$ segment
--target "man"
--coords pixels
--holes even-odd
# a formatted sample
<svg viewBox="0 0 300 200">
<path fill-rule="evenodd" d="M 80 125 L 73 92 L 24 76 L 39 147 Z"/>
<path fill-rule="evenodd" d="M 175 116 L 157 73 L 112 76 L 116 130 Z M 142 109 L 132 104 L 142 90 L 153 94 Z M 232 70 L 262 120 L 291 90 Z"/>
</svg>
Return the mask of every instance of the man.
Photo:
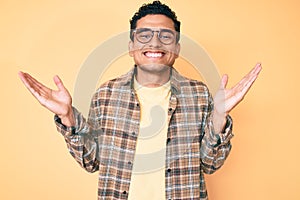
<svg viewBox="0 0 300 200">
<path fill-rule="evenodd" d="M 99 170 L 98 199 L 208 199 L 204 178 L 204 173 L 211 174 L 222 166 L 231 149 L 230 139 L 232 138 L 232 120 L 228 114 L 243 98 L 257 77 L 261 69 L 260 63 L 256 65 L 237 85 L 230 89 L 226 89 L 228 78 L 225 74 L 222 78 L 219 90 L 213 100 L 205 84 L 201 82 L 188 79 L 180 75 L 173 67 L 175 61 L 180 50 L 179 38 L 180 24 L 174 12 L 167 6 L 157 1 L 143 5 L 131 20 L 131 30 L 129 46 L 129 55 L 133 57 L 136 66 L 126 74 L 103 84 L 96 92 L 92 98 L 89 116 L 87 121 L 72 105 L 72 98 L 57 75 L 53 78 L 59 90 L 54 91 L 41 84 L 27 73 L 19 72 L 20 77 L 24 84 L 40 103 L 55 114 L 55 122 L 59 131 L 64 137 L 71 154 L 81 166 L 91 173 Z M 133 173 L 139 169 L 147 169 L 142 160 L 136 157 L 156 145 L 165 151 L 159 155 L 162 166 L 151 172 L 140 174 Z M 151 124 L 151 118 L 161 116 L 151 114 L 155 106 L 159 107 L 163 122 L 155 135 L 145 142 L 141 138 L 147 134 L 145 128 Z"/>
</svg>

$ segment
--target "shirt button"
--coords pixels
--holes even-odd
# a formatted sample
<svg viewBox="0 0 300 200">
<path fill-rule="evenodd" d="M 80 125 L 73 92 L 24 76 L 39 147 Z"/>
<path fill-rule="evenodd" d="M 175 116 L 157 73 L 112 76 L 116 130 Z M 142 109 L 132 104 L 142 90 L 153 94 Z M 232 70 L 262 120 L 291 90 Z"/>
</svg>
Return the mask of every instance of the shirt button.
<svg viewBox="0 0 300 200">
<path fill-rule="evenodd" d="M 167 172 L 170 173 L 171 171 L 170 167 L 168 170 L 167 168 Z"/>
<path fill-rule="evenodd" d="M 131 165 L 133 163 L 130 161 L 128 161 L 128 164 Z"/>
<path fill-rule="evenodd" d="M 172 138 L 167 138 L 167 144 L 170 143 L 171 139 Z"/>
<path fill-rule="evenodd" d="M 172 108 L 167 109 L 171 112 L 172 110 Z"/>
<path fill-rule="evenodd" d="M 127 194 L 127 192 L 125 191 L 123 191 L 123 194 Z"/>
<path fill-rule="evenodd" d="M 132 132 L 132 135 L 135 135 L 135 132 Z"/>
<path fill-rule="evenodd" d="M 139 107 L 139 103 L 137 103 L 136 106 Z"/>
</svg>

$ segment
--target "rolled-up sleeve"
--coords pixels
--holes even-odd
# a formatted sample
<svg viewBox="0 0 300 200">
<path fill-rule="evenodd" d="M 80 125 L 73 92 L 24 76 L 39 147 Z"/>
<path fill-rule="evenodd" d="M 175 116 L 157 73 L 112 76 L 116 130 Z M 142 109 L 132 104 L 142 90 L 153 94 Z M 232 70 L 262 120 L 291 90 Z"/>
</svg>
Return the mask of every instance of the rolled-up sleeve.
<svg viewBox="0 0 300 200">
<path fill-rule="evenodd" d="M 70 153 L 74 158 L 85 170 L 89 172 L 93 172 L 97 171 L 99 167 L 98 148 L 98 133 L 95 121 L 95 113 L 93 107 L 91 107 L 89 115 L 88 122 L 77 109 L 73 107 L 73 113 L 76 120 L 75 126 L 68 127 L 61 123 L 61 119 L 55 114 L 54 119 L 56 125 L 57 131 L 63 135 Z"/>
<path fill-rule="evenodd" d="M 209 102 L 212 109 L 208 111 L 207 116 L 205 120 L 205 132 L 201 142 L 201 158 L 202 168 L 204 173 L 211 174 L 213 173 L 223 165 L 230 152 L 232 146 L 230 141 L 233 136 L 232 130 L 233 126 L 233 122 L 231 117 L 227 114 L 225 127 L 221 133 L 216 133 L 214 130 L 213 122 L 211 114 L 213 110 L 213 104 L 212 99 Z"/>
</svg>

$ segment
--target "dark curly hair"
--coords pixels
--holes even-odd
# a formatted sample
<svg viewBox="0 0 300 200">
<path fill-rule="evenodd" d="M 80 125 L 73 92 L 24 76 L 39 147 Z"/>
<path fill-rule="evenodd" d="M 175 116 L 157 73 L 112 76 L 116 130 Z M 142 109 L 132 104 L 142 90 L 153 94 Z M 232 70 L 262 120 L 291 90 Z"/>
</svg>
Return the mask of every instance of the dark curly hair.
<svg viewBox="0 0 300 200">
<path fill-rule="evenodd" d="M 171 10 L 167 5 L 163 4 L 159 1 L 153 1 L 152 3 L 144 4 L 140 7 L 138 11 L 134 14 L 130 21 L 130 39 L 133 40 L 133 36 L 132 32 L 136 27 L 137 21 L 143 17 L 144 17 L 147 15 L 156 14 L 160 14 L 164 15 L 169 18 L 174 22 L 174 27 L 175 29 L 178 33 L 176 40 L 177 43 L 179 40 L 180 26 L 181 22 L 177 20 L 177 17 L 174 11 Z"/>
</svg>

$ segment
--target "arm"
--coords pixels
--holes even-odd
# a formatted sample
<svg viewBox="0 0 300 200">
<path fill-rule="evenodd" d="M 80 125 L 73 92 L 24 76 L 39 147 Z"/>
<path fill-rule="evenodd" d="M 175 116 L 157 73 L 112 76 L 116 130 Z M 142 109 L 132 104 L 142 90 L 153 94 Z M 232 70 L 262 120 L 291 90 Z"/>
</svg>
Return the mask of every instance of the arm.
<svg viewBox="0 0 300 200">
<path fill-rule="evenodd" d="M 230 140 L 233 136 L 232 131 L 232 118 L 228 115 L 225 120 L 226 120 L 223 132 L 215 132 L 213 121 L 213 101 L 210 95 L 209 102 L 209 109 L 206 116 L 205 123 L 204 135 L 201 144 L 201 148 L 200 150 L 201 154 L 201 158 L 202 168 L 205 173 L 210 174 L 214 173 L 218 169 L 223 165 L 226 159 L 229 154 L 231 149 L 231 145 Z"/>
<path fill-rule="evenodd" d="M 209 98 L 209 108 L 205 122 L 205 133 L 201 145 L 201 158 L 203 169 L 205 173 L 212 173 L 222 166 L 230 151 L 231 147 L 230 140 L 232 137 L 232 121 L 228 113 L 242 101 L 254 82 L 257 78 L 259 73 L 262 69 L 260 64 L 258 63 L 246 76 L 233 87 L 229 89 L 226 89 L 228 79 L 227 75 L 223 75 L 220 86 L 213 101 L 210 95 Z"/>
<path fill-rule="evenodd" d="M 72 107 L 72 99 L 68 91 L 64 86 L 62 82 L 58 76 L 54 76 L 54 81 L 57 86 L 58 90 L 53 90 L 45 86 L 30 75 L 26 73 L 19 72 L 19 76 L 23 83 L 33 96 L 37 99 L 40 104 L 55 114 L 55 120 L 57 127 L 58 131 L 63 134 L 70 152 L 79 164 L 88 171 L 92 172 L 96 171 L 98 167 L 97 152 L 98 145 L 97 142 L 97 124 L 95 121 L 95 113 L 91 106 L 91 109 L 88 122 L 75 108 Z"/>
<path fill-rule="evenodd" d="M 59 117 L 55 115 L 54 119 L 58 131 L 63 135 L 70 153 L 74 158 L 80 165 L 82 167 L 87 171 L 92 173 L 99 169 L 99 160 L 98 135 L 102 132 L 98 128 L 97 123 L 95 120 L 95 114 L 92 104 L 91 106 L 88 120 L 85 119 L 82 114 L 78 112 L 76 108 L 73 108 L 73 110 L 75 121 L 75 126 L 68 127 L 64 125 Z"/>
</svg>

